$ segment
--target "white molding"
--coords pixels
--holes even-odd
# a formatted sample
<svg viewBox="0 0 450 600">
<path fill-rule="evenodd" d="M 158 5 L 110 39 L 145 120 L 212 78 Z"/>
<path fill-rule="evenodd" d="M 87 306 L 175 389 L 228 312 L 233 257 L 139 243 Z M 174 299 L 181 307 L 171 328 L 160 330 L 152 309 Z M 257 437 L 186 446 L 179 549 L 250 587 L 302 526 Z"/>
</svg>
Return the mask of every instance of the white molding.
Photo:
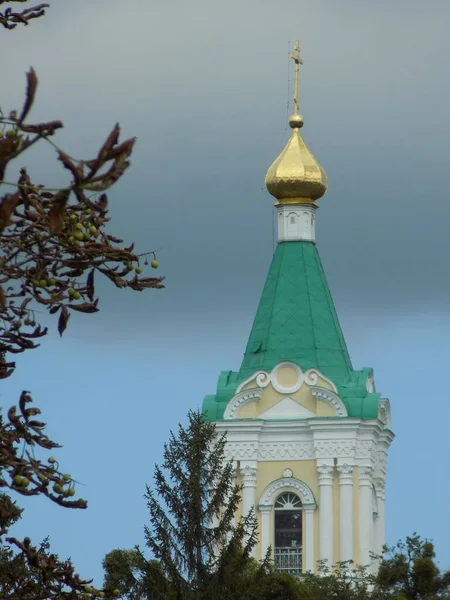
<svg viewBox="0 0 450 600">
<path fill-rule="evenodd" d="M 312 441 L 310 442 L 268 442 L 259 444 L 242 442 L 243 443 L 228 443 L 226 453 L 228 457 L 232 457 L 238 460 L 258 460 L 258 462 L 262 462 L 282 460 L 310 460 L 315 458 L 314 446 Z"/>
<path fill-rule="evenodd" d="M 256 372 L 241 383 L 236 390 L 236 395 L 240 393 L 246 385 L 255 380 L 256 385 L 260 388 L 264 388 L 271 384 L 277 392 L 284 394 L 290 394 L 294 393 L 300 389 L 304 383 L 310 386 L 316 386 L 318 382 L 319 377 L 325 381 L 331 386 L 333 391 L 337 394 L 337 388 L 335 384 L 316 369 L 310 369 L 304 372 L 298 365 L 290 361 L 283 361 L 279 363 L 269 372 L 261 370 Z M 279 370 L 287 367 L 291 368 L 297 372 L 297 381 L 291 386 L 284 386 L 278 380 L 278 374 Z"/>
<path fill-rule="evenodd" d="M 375 478 L 385 477 L 387 452 L 394 435 L 384 428 L 382 422 L 378 420 L 364 421 L 360 419 L 340 419 L 316 418 L 285 421 L 276 421 L 252 419 L 217 421 L 216 426 L 218 434 L 226 433 L 227 442 L 226 449 L 227 459 L 233 459 L 237 461 L 250 460 L 261 462 L 268 461 L 327 459 L 337 459 L 341 464 L 346 462 L 362 466 L 376 466 Z"/>
<path fill-rule="evenodd" d="M 258 504 L 258 508 L 261 506 L 272 506 L 280 491 L 291 491 L 299 494 L 302 504 L 312 505 L 316 505 L 313 492 L 312 491 L 307 484 L 298 479 L 293 477 L 281 478 L 271 482 L 264 490 L 261 496 Z"/>
<path fill-rule="evenodd" d="M 224 412 L 224 419 L 235 419 L 238 411 L 244 406 L 249 403 L 259 400 L 263 391 L 257 387 L 256 389 L 248 390 L 243 391 L 237 394 L 231 399 L 226 408 Z"/>
<path fill-rule="evenodd" d="M 312 395 L 318 400 L 324 401 L 332 407 L 335 412 L 336 416 L 344 417 L 348 417 L 348 412 L 343 402 L 337 393 L 331 391 L 325 388 L 316 386 L 312 386 L 311 389 Z"/>
<path fill-rule="evenodd" d="M 355 448 L 357 443 L 355 435 L 354 437 L 347 439 L 315 439 L 314 442 L 315 453 L 317 458 L 328 458 L 349 457 L 353 457 L 355 453 Z"/>
<path fill-rule="evenodd" d="M 270 385 L 279 393 L 286 395 L 296 393 L 305 383 L 310 387 L 312 395 L 318 400 L 324 401 L 332 407 L 336 415 L 342 417 L 348 417 L 348 412 L 343 402 L 337 392 L 336 385 L 319 371 L 315 369 L 310 369 L 304 372 L 299 366 L 292 362 L 288 361 L 284 361 L 277 364 L 270 372 L 264 371 L 258 371 L 246 379 L 237 387 L 235 395 L 230 399 L 224 412 L 224 420 L 236 419 L 239 410 L 249 403 L 260 400 L 263 390 Z M 278 372 L 284 368 L 290 368 L 294 370 L 296 374 L 296 381 L 291 386 L 286 386 L 281 383 L 278 378 Z M 328 383 L 332 388 L 332 390 L 318 386 L 319 378 Z M 248 389 L 244 389 L 248 384 L 254 382 L 256 387 Z M 317 418 L 314 414 L 310 418 Z M 308 418 L 306 416 L 298 418 Z"/>
</svg>

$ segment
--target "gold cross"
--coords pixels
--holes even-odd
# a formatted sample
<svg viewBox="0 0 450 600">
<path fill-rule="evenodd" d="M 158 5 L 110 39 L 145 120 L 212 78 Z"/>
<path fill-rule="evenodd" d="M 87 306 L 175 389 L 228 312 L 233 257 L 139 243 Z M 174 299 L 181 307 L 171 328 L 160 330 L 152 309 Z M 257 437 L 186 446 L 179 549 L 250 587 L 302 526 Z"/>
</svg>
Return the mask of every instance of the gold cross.
<svg viewBox="0 0 450 600">
<path fill-rule="evenodd" d="M 300 57 L 300 48 L 299 41 L 295 41 L 294 50 L 289 56 L 294 60 L 295 66 L 295 73 L 294 96 L 294 115 L 299 115 L 299 65 L 304 63 Z"/>
</svg>

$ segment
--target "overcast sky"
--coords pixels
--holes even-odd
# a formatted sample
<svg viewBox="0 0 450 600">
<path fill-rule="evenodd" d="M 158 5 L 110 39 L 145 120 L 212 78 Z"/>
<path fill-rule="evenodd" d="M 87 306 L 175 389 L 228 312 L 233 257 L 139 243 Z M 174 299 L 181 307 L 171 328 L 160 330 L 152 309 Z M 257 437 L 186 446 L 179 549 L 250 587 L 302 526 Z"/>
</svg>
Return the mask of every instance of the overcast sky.
<svg viewBox="0 0 450 600">
<path fill-rule="evenodd" d="M 100 314 L 74 316 L 62 341 L 55 336 L 43 341 L 42 348 L 19 359 L 16 375 L 2 384 L 1 401 L 5 407 L 15 401 L 22 389 L 31 389 L 49 424 L 48 432 L 65 446 L 58 454 L 64 470 L 70 470 L 90 505 L 86 512 L 64 510 L 40 499 L 20 503 L 29 508 L 15 534 L 31 534 L 36 541 L 48 534 L 61 557 L 71 556 L 83 576 L 94 576 L 101 585 L 101 560 L 108 550 L 142 544 L 145 519 L 144 485 L 151 482 L 154 463 L 160 461 L 163 443 L 189 409 L 200 407 L 204 396 L 214 392 L 220 370 L 238 369 L 273 252 L 273 206 L 263 184 L 265 171 L 287 141 L 288 63 L 288 44 L 300 39 L 302 51 L 300 110 L 305 119 L 304 138 L 329 175 L 329 190 L 320 203 L 317 227 L 318 245 L 355 368 L 374 366 L 377 389 L 391 400 L 396 438 L 391 448 L 387 497 L 388 541 L 416 532 L 434 540 L 443 566 L 450 567 L 448 509 L 450 498 L 447 463 L 450 452 L 448 378 L 450 349 L 449 204 L 448 185 L 450 6 L 446 0 L 362 2 L 358 0 L 230 0 L 226 2 L 139 0 L 82 0 L 54 3 L 45 18 L 19 30 L 0 33 L 0 53 L 9 68 L 2 70 L 1 106 L 8 111 L 21 105 L 27 68 L 32 64 L 41 80 L 33 119 L 63 119 L 65 126 L 57 141 L 69 152 L 83 159 L 92 156 L 117 120 L 125 137 L 138 136 L 132 168 L 111 193 L 111 231 L 137 243 L 139 251 L 159 249 L 160 272 L 167 277 L 165 290 L 136 294 L 101 285 Z M 41 147 L 29 153 L 28 167 L 35 180 L 50 185 L 63 183 L 65 175 L 50 148 Z"/>
</svg>

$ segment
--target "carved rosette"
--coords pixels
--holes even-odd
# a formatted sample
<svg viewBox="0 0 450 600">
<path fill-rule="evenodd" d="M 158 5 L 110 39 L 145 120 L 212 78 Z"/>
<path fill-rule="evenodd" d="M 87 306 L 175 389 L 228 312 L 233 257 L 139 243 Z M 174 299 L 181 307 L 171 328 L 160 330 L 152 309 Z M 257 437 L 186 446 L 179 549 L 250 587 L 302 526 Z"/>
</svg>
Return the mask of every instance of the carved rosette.
<svg viewBox="0 0 450 600">
<path fill-rule="evenodd" d="M 241 469 L 240 468 L 241 478 L 243 487 L 256 487 L 257 469 L 248 465 L 247 465 Z"/>
<path fill-rule="evenodd" d="M 332 465 L 318 465 L 317 470 L 319 477 L 319 485 L 333 485 L 333 480 L 334 466 Z"/>
<path fill-rule="evenodd" d="M 342 485 L 353 485 L 353 479 L 354 465 L 344 464 L 337 467 L 337 471 L 339 472 L 339 483 L 342 487 Z"/>
</svg>

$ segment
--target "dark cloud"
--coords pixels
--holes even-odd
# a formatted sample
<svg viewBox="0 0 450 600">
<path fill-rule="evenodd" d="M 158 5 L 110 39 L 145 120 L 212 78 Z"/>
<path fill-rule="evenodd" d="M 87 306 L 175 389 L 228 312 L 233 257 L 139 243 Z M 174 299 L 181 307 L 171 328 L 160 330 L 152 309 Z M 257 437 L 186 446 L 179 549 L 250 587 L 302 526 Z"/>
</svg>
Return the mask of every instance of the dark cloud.
<svg viewBox="0 0 450 600">
<path fill-rule="evenodd" d="M 298 3 L 233 2 L 213 8 L 206 2 L 159 4 L 136 1 L 128 4 L 127 12 L 140 18 L 125 18 L 122 3 L 80 3 L 76 13 L 64 5 L 51 7 L 48 19 L 8 41 L 14 48 L 8 100 L 19 99 L 24 79 L 20 73 L 32 61 L 42 77 L 36 116 L 62 117 L 67 125 L 60 141 L 79 155 L 92 153 L 116 119 L 121 121 L 125 135 L 138 135 L 132 170 L 111 194 L 114 228 L 143 249 L 160 248 L 161 272 L 167 275 L 167 290 L 137 299 L 131 318 L 143 319 L 149 306 L 162 320 L 189 317 L 200 324 L 207 313 L 214 322 L 229 314 L 245 321 L 252 317 L 272 254 L 272 199 L 263 189 L 264 172 L 286 141 L 287 39 L 301 38 L 305 63 L 302 73 L 301 107 L 305 118 L 304 137 L 327 171 L 331 187 L 319 205 L 318 238 L 321 254 L 339 309 L 344 312 L 366 310 L 389 314 L 416 310 L 425 304 L 445 308 L 450 291 L 446 257 L 449 253 L 446 159 L 449 130 L 446 104 L 449 88 L 445 62 L 450 46 L 444 24 L 450 9 L 445 3 L 434 3 L 434 13 L 417 2 L 415 11 L 406 11 L 406 4 L 363 6 L 353 2 L 338 7 L 310 2 Z M 104 301 L 109 313 L 122 310 L 123 298 L 117 293 Z M 45 156 L 47 166 L 40 172 L 48 178 L 59 177 L 50 157 Z M 42 154 L 34 153 L 34 167 L 42 170 Z"/>
</svg>

